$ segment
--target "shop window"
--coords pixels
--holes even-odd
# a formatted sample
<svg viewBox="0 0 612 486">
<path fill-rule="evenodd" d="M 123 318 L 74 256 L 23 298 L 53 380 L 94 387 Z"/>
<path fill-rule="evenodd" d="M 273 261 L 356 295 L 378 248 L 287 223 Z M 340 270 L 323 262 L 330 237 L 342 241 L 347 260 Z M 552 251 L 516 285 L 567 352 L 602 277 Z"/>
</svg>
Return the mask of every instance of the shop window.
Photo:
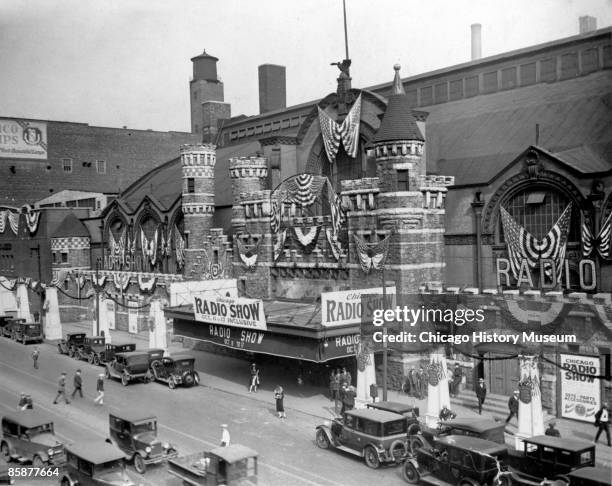
<svg viewBox="0 0 612 486">
<path fill-rule="evenodd" d="M 61 252 L 61 263 L 67 263 L 68 261 L 68 252 Z"/>
<path fill-rule="evenodd" d="M 106 161 L 102 160 L 97 160 L 96 163 L 96 169 L 98 174 L 106 174 Z"/>
<path fill-rule="evenodd" d="M 409 189 L 409 175 L 408 170 L 397 170 L 397 187 L 398 191 L 408 191 Z"/>
<path fill-rule="evenodd" d="M 193 178 L 188 178 L 187 181 L 187 192 L 190 193 L 195 193 L 195 179 Z"/>
<path fill-rule="evenodd" d="M 72 173 L 73 169 L 73 160 L 69 158 L 64 158 L 63 160 L 62 158 L 62 163 L 63 171 L 67 173 Z"/>
</svg>

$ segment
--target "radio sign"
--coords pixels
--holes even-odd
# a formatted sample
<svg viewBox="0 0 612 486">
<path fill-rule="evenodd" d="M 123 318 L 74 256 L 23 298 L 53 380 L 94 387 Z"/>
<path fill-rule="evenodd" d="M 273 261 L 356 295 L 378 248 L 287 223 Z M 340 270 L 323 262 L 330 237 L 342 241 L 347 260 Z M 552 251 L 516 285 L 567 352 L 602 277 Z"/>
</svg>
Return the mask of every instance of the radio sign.
<svg viewBox="0 0 612 486">
<path fill-rule="evenodd" d="M 200 294 L 193 297 L 194 317 L 196 321 L 214 324 L 237 327 L 265 330 L 267 329 L 265 316 L 263 308 L 263 302 L 258 299 L 232 298 L 218 297 L 208 297 L 204 294 Z"/>
<path fill-rule="evenodd" d="M 36 122 L 21 120 L 0 119 L 0 158 L 47 159 L 47 127 L 45 122 Z"/>
<path fill-rule="evenodd" d="M 601 372 L 600 356 L 588 356 L 582 355 L 560 354 L 561 378 L 561 412 L 563 417 L 588 422 L 594 422 L 594 415 L 601 406 L 601 385 L 598 377 Z"/>
<path fill-rule="evenodd" d="M 321 294 L 322 315 L 322 326 L 329 327 L 353 324 L 361 324 L 363 318 L 367 319 L 367 315 L 371 315 L 373 309 L 377 308 L 377 302 L 371 296 L 376 295 L 380 295 L 382 300 L 383 289 L 381 288 L 358 289 L 347 291 L 329 292 Z M 392 301 L 391 306 L 392 308 L 395 304 L 396 287 L 387 287 L 386 293 Z M 372 303 L 372 308 L 366 308 L 364 317 L 362 314 L 363 310 L 362 297 L 367 294 L 370 298 L 367 302 Z"/>
</svg>

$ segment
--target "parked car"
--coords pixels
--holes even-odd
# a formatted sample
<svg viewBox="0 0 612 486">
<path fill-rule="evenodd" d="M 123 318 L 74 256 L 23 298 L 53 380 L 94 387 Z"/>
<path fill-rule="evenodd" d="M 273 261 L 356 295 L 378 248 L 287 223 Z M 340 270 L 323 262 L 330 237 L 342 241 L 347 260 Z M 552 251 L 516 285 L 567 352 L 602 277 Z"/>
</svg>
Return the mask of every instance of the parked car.
<svg viewBox="0 0 612 486">
<path fill-rule="evenodd" d="M 570 482 L 570 486 L 609 486 L 612 482 L 612 470 L 602 467 L 585 467 L 569 472 L 567 476 Z"/>
<path fill-rule="evenodd" d="M 105 364 L 106 368 L 105 373 L 107 379 L 114 378 L 119 378 L 124 386 L 127 386 L 130 382 L 138 379 L 147 383 L 151 381 L 153 377 L 149 367 L 149 355 L 147 351 L 133 351 L 135 352 L 117 353 L 112 361 Z"/>
<path fill-rule="evenodd" d="M 421 426 L 418 420 L 419 414 L 419 409 L 418 407 L 398 402 L 386 401 L 379 401 L 381 402 L 368 403 L 366 404 L 367 408 L 382 410 L 399 414 L 407 418 L 408 430 L 408 434 L 411 435 L 417 434 L 421 430 Z"/>
<path fill-rule="evenodd" d="M 156 360 L 151 363 L 151 369 L 155 380 L 160 382 L 167 383 L 169 388 L 174 389 L 179 385 L 183 385 L 189 387 L 199 384 L 200 380 L 199 375 L 194 369 L 195 358 L 191 355 L 187 354 L 177 354 L 173 356 L 166 357 Z"/>
<path fill-rule="evenodd" d="M 165 353 L 164 349 L 152 348 L 146 350 L 149 356 L 149 364 L 150 366 L 153 362 L 158 361 L 162 359 Z"/>
<path fill-rule="evenodd" d="M 65 462 L 64 446 L 55 434 L 53 422 L 38 411 L 29 410 L 4 415 L 2 419 L 2 440 L 0 444 L 0 451 L 6 460 L 16 460 L 20 462 L 31 462 L 34 467 L 57 466 Z"/>
<path fill-rule="evenodd" d="M 75 356 L 77 349 L 83 345 L 86 335 L 85 333 L 68 333 L 65 339 L 60 340 L 58 344 L 58 350 L 60 354 L 68 354 L 71 358 Z"/>
<path fill-rule="evenodd" d="M 42 323 L 38 322 L 17 322 L 12 325 L 13 333 L 13 339 L 25 345 L 30 342 L 43 342 L 43 336 Z"/>
<path fill-rule="evenodd" d="M 86 360 L 91 364 L 100 365 L 100 353 L 105 350 L 105 336 L 94 336 L 92 337 L 85 337 L 82 346 L 76 347 L 75 353 L 74 357 L 77 359 Z"/>
<path fill-rule="evenodd" d="M 169 461 L 169 472 L 183 481 L 183 484 L 194 486 L 206 486 L 219 485 L 236 486 L 249 484 L 250 485 L 257 485 L 257 452 L 247 447 L 236 444 L 225 447 L 221 447 L 205 452 L 200 452 L 186 456 L 174 458 Z"/>
<path fill-rule="evenodd" d="M 130 461 L 132 461 L 137 472 L 144 474 L 147 465 L 159 463 L 177 456 L 177 450 L 170 444 L 161 442 L 157 437 L 157 421 L 155 416 L 147 414 L 141 411 L 128 411 L 109 415 L 110 442 L 123 451 Z"/>
<path fill-rule="evenodd" d="M 0 336 L 4 336 L 5 334 L 5 326 L 6 326 L 10 323 L 11 323 L 15 316 L 6 314 L 4 315 L 0 315 Z"/>
<path fill-rule="evenodd" d="M 2 457 L 0 457 L 0 485 L 13 485 L 14 483 L 14 478 L 11 476 L 9 476 L 9 472 L 8 470 L 9 466 L 5 459 Z"/>
<path fill-rule="evenodd" d="M 112 361 L 117 353 L 127 352 L 131 352 L 136 350 L 136 343 L 126 343 L 122 344 L 110 343 L 105 343 L 105 349 L 100 352 L 99 357 L 100 364 Z"/>
<path fill-rule="evenodd" d="M 320 448 L 326 449 L 332 446 L 337 449 L 362 457 L 368 467 L 377 468 L 384 463 L 399 463 L 406 453 L 407 449 L 406 439 L 407 429 L 407 423 L 405 419 L 392 412 L 370 409 L 357 409 L 344 412 L 342 418 L 335 418 L 331 423 L 327 422 L 316 427 L 316 443 Z"/>
<path fill-rule="evenodd" d="M 26 321 L 25 319 L 21 318 L 10 317 L 6 319 L 6 324 L 2 328 L 2 335 L 9 338 L 14 339 L 14 332 L 15 326 L 21 323 L 25 323 Z"/>
<path fill-rule="evenodd" d="M 67 462 L 59 483 L 62 486 L 136 486 L 135 482 L 130 478 L 126 470 L 125 456 L 121 450 L 109 443 L 102 441 L 79 443 L 66 446 L 66 452 Z"/>
<path fill-rule="evenodd" d="M 449 435 L 442 437 L 435 437 L 431 443 L 418 449 L 415 453 L 407 457 L 402 466 L 402 476 L 405 481 L 412 484 L 430 484 L 438 486 L 445 486 L 464 485 L 468 486 L 479 485 L 493 485 L 500 471 L 500 461 L 507 455 L 507 446 L 475 437 L 455 435 Z"/>
</svg>

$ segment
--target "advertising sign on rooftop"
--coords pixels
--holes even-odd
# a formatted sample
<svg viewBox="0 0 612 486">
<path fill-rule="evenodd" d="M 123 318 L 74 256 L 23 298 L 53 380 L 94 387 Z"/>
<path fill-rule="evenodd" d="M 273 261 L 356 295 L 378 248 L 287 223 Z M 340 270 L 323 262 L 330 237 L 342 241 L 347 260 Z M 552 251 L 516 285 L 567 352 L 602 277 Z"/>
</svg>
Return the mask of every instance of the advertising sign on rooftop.
<svg viewBox="0 0 612 486">
<path fill-rule="evenodd" d="M 35 122 L 23 120 L 4 119 L 0 119 L 0 158 L 47 159 L 47 126 L 45 122 Z"/>
<path fill-rule="evenodd" d="M 210 296 L 210 293 L 203 293 L 194 295 L 193 300 L 194 317 L 196 321 L 212 324 L 263 330 L 267 330 L 266 320 L 263 307 L 263 302 L 258 299 L 234 298 Z"/>
</svg>

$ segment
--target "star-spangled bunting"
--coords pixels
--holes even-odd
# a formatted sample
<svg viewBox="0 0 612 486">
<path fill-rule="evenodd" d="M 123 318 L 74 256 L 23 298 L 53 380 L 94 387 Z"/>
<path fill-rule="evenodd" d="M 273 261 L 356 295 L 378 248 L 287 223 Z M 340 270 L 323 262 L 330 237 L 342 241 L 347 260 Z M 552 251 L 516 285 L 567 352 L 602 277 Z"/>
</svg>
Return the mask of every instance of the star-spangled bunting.
<svg viewBox="0 0 612 486">
<path fill-rule="evenodd" d="M 375 243 L 368 243 L 366 242 L 356 234 L 353 235 L 357 249 L 357 253 L 359 258 L 362 269 L 365 273 L 369 273 L 372 270 L 381 270 L 385 263 L 389 250 L 390 234 L 384 239 Z"/>
<path fill-rule="evenodd" d="M 346 152 L 351 158 L 356 158 L 359 139 L 359 131 L 361 108 L 361 93 L 347 115 L 343 122 L 339 124 L 328 115 L 325 111 L 318 107 L 318 113 L 322 136 L 326 153 L 331 164 L 335 162 L 340 143 L 342 142 Z"/>
<path fill-rule="evenodd" d="M 586 221 L 582 224 L 582 237 L 583 253 L 584 257 L 589 257 L 594 251 L 599 254 L 602 259 L 607 259 L 610 254 L 610 250 L 612 230 L 612 210 L 607 218 L 601 226 L 596 237 L 594 237 Z"/>
</svg>

